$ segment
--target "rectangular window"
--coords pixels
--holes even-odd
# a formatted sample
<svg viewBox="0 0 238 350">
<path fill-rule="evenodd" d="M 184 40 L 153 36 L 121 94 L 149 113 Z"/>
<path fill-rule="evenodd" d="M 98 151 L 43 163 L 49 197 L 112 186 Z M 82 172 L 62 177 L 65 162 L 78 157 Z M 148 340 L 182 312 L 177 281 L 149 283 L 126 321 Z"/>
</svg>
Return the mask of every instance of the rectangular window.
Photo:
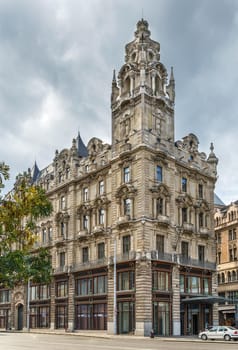
<svg viewBox="0 0 238 350">
<path fill-rule="evenodd" d="M 83 247 L 82 250 L 82 259 L 83 263 L 88 262 L 89 260 L 89 251 L 88 247 Z"/>
<path fill-rule="evenodd" d="M 118 272 L 117 277 L 117 282 L 118 280 L 117 286 L 117 290 L 120 291 L 126 290 L 130 290 L 134 288 L 134 271 L 126 271 L 122 272 Z"/>
<path fill-rule="evenodd" d="M 0 293 L 0 303 L 7 303 L 11 301 L 11 297 L 10 299 L 11 294 L 10 290 L 1 290 Z"/>
<path fill-rule="evenodd" d="M 100 181 L 99 182 L 99 193 L 100 195 L 104 194 L 104 181 L 102 180 Z"/>
<path fill-rule="evenodd" d="M 46 243 L 47 241 L 47 231 L 45 227 L 42 231 L 42 243 Z"/>
<path fill-rule="evenodd" d="M 168 272 L 158 271 L 153 271 L 152 280 L 152 287 L 154 290 L 167 291 L 169 290 L 169 274 Z"/>
<path fill-rule="evenodd" d="M 50 292 L 49 285 L 43 284 L 45 285 L 41 285 L 37 286 L 39 287 L 39 299 L 42 300 L 48 299 L 50 296 Z"/>
<path fill-rule="evenodd" d="M 64 267 L 65 265 L 65 252 L 60 252 L 59 257 L 59 263 L 60 267 Z"/>
<path fill-rule="evenodd" d="M 83 200 L 84 202 L 88 201 L 89 197 L 88 188 L 84 188 L 83 191 Z"/>
<path fill-rule="evenodd" d="M 229 249 L 229 261 L 233 261 L 233 250 L 231 249 Z"/>
<path fill-rule="evenodd" d="M 48 230 L 48 238 L 49 242 L 52 241 L 52 231 L 53 233 L 52 227 L 49 227 Z"/>
<path fill-rule="evenodd" d="M 157 216 L 159 215 L 163 215 L 163 198 L 157 198 L 156 203 L 156 208 Z"/>
<path fill-rule="evenodd" d="M 199 213 L 199 228 L 204 227 L 204 214 L 203 213 Z"/>
<path fill-rule="evenodd" d="M 130 182 L 130 168 L 129 167 L 125 167 L 123 170 L 124 183 L 126 183 Z"/>
<path fill-rule="evenodd" d="M 60 200 L 60 204 L 61 210 L 63 210 L 67 207 L 66 206 L 65 196 L 62 196 Z"/>
<path fill-rule="evenodd" d="M 102 225 L 104 224 L 104 218 L 105 214 L 104 209 L 99 209 L 99 224 Z"/>
<path fill-rule="evenodd" d="M 188 259 L 189 255 L 189 243 L 184 241 L 182 241 L 181 244 L 181 251 L 182 257 Z"/>
<path fill-rule="evenodd" d="M 180 275 L 180 292 L 183 293 L 185 292 L 185 276 L 184 275 Z"/>
<path fill-rule="evenodd" d="M 185 207 L 181 209 L 182 215 L 182 224 L 185 223 L 189 222 L 188 221 L 188 211 L 186 207 Z"/>
<path fill-rule="evenodd" d="M 68 294 L 68 285 L 67 281 L 60 281 L 56 283 L 56 296 L 59 297 L 66 297 Z"/>
<path fill-rule="evenodd" d="M 209 279 L 208 278 L 204 278 L 203 281 L 203 293 L 207 295 L 209 294 Z"/>
<path fill-rule="evenodd" d="M 103 276 L 105 275 L 101 276 L 98 276 L 94 277 L 93 282 L 94 280 L 94 287 L 93 285 L 94 290 L 94 294 L 103 294 L 107 293 L 107 276 Z"/>
<path fill-rule="evenodd" d="M 181 184 L 182 186 L 182 192 L 187 192 L 187 178 L 184 178 L 183 176 Z"/>
<path fill-rule="evenodd" d="M 156 180 L 160 182 L 162 182 L 163 179 L 162 168 L 161 166 L 157 165 L 156 170 Z"/>
<path fill-rule="evenodd" d="M 205 260 L 205 247 L 201 245 L 198 245 L 198 259 L 200 262 L 204 262 Z"/>
<path fill-rule="evenodd" d="M 164 253 L 164 236 L 162 235 L 156 235 L 156 250 L 160 253 Z"/>
<path fill-rule="evenodd" d="M 200 278 L 195 276 L 188 276 L 188 293 L 201 293 L 200 280 Z"/>
<path fill-rule="evenodd" d="M 127 236 L 123 236 L 123 240 L 122 244 L 123 242 L 123 248 L 122 246 L 123 250 L 123 254 L 128 254 L 130 250 L 130 237 L 129 235 Z"/>
<path fill-rule="evenodd" d="M 202 184 L 198 184 L 198 195 L 201 200 L 203 197 L 203 185 Z"/>
<path fill-rule="evenodd" d="M 76 282 L 76 291 L 77 295 L 82 296 L 86 295 L 93 294 L 93 283 L 92 278 L 85 278 L 81 279 L 78 279 Z"/>
<path fill-rule="evenodd" d="M 124 215 L 128 215 L 129 217 L 131 214 L 131 199 L 127 198 L 125 199 L 124 200 Z"/>
<path fill-rule="evenodd" d="M 104 259 L 105 255 L 105 246 L 104 242 L 100 243 L 98 245 L 98 259 Z"/>
<path fill-rule="evenodd" d="M 87 215 L 84 215 L 83 218 L 83 229 L 86 230 L 87 230 L 89 225 L 88 222 L 89 224 L 89 219 Z"/>
<path fill-rule="evenodd" d="M 230 229 L 228 233 L 229 236 L 228 237 L 229 241 L 234 240 L 236 240 L 236 229 Z"/>
</svg>

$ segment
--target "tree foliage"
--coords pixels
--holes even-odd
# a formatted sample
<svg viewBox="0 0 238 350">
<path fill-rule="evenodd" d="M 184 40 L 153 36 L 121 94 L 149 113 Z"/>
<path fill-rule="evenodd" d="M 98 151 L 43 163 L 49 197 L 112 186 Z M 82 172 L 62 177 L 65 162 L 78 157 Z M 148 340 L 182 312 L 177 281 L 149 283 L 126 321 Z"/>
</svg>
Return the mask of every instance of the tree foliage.
<svg viewBox="0 0 238 350">
<path fill-rule="evenodd" d="M 49 253 L 43 249 L 39 249 L 37 253 L 33 251 L 34 245 L 37 238 L 36 231 L 36 221 L 42 217 L 47 217 L 52 212 L 52 206 L 43 189 L 38 186 L 32 185 L 27 176 L 19 176 L 14 188 L 7 196 L 1 199 L 0 208 L 0 285 L 13 286 L 21 282 L 24 282 L 30 278 L 36 282 L 41 280 L 45 282 L 49 280 L 51 271 Z M 8 179 L 8 169 L 3 162 L 0 166 L 0 182 L 2 185 L 2 178 Z"/>
</svg>

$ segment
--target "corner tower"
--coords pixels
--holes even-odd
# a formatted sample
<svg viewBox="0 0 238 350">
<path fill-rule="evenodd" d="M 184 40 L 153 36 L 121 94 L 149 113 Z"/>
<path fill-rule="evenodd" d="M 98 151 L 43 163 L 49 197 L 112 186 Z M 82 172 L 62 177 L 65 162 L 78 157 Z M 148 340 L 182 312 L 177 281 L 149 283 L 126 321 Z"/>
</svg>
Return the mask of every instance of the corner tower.
<svg viewBox="0 0 238 350">
<path fill-rule="evenodd" d="M 118 154 L 124 151 L 132 149 L 141 144 L 145 144 L 153 148 L 168 147 L 168 143 L 174 142 L 174 112 L 175 90 L 175 83 L 172 68 L 169 84 L 167 82 L 167 71 L 164 65 L 160 61 L 160 44 L 151 39 L 147 21 L 141 19 L 137 24 L 134 40 L 126 45 L 125 50 L 125 62 L 119 71 L 117 79 L 114 71 L 113 75 L 111 101 L 112 115 L 112 145 L 114 154 Z"/>
</svg>

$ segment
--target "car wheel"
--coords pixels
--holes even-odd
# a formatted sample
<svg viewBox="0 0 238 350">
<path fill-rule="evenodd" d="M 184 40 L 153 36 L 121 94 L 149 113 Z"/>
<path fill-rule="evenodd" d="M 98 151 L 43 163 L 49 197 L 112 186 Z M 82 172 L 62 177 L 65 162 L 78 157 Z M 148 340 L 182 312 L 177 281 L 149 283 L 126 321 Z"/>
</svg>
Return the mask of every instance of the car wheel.
<svg viewBox="0 0 238 350">
<path fill-rule="evenodd" d="M 206 334 L 202 334 L 201 339 L 203 340 L 207 340 L 207 335 Z"/>
<path fill-rule="evenodd" d="M 225 334 L 227 335 L 224 335 L 224 340 L 226 341 L 230 341 L 231 339 L 230 335 L 229 334 Z"/>
</svg>

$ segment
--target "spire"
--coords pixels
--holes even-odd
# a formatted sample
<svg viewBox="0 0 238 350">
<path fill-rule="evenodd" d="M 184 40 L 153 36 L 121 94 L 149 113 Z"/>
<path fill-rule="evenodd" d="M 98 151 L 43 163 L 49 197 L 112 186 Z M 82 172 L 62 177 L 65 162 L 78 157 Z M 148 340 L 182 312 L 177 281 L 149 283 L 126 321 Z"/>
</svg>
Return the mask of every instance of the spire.
<svg viewBox="0 0 238 350">
<path fill-rule="evenodd" d="M 34 165 L 31 171 L 32 183 L 35 183 L 38 178 L 40 174 L 40 171 L 36 162 L 36 160 L 34 164 Z"/>
<path fill-rule="evenodd" d="M 114 68 L 113 70 L 113 74 L 112 85 L 116 85 L 116 72 Z"/>
<path fill-rule="evenodd" d="M 143 42 L 146 38 L 149 38 L 151 33 L 150 32 L 148 28 L 148 22 L 142 18 L 141 20 L 137 22 L 137 30 L 135 32 L 135 37 L 139 39 L 139 41 Z"/>
<path fill-rule="evenodd" d="M 170 80 L 169 82 L 170 84 L 175 83 L 174 75 L 173 71 L 173 67 L 171 67 Z"/>
<path fill-rule="evenodd" d="M 78 131 L 77 142 L 78 156 L 82 158 L 85 157 L 89 156 L 88 155 L 88 151 L 87 148 L 83 142 L 81 138 L 80 134 Z"/>
<path fill-rule="evenodd" d="M 215 154 L 214 151 L 214 146 L 212 142 L 211 141 L 210 149 L 210 153 L 207 160 L 209 163 L 217 165 L 218 161 L 218 159 Z"/>
</svg>

